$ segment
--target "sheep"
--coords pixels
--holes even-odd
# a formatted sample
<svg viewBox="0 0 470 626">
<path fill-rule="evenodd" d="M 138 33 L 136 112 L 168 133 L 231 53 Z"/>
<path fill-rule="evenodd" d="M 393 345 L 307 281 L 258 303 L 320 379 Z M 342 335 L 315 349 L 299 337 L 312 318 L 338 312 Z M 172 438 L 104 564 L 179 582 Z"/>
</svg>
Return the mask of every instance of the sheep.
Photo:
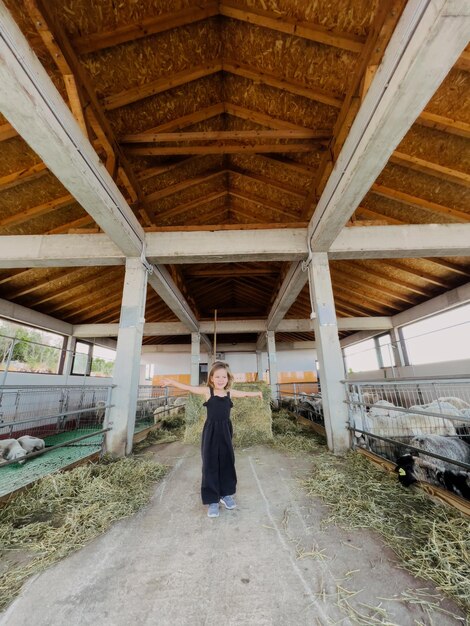
<svg viewBox="0 0 470 626">
<path fill-rule="evenodd" d="M 43 450 L 45 447 L 45 441 L 42 439 L 28 435 L 24 435 L 17 439 L 18 442 L 25 451 L 27 453 Z"/>
<path fill-rule="evenodd" d="M 408 486 L 419 481 L 441 486 L 465 498 L 470 499 L 470 476 L 469 472 L 461 470 L 451 462 L 432 457 L 424 458 L 417 453 L 402 455 L 397 461 L 396 471 L 401 484 Z M 454 460 L 470 464 L 470 446 L 459 439 L 434 435 L 422 437 L 417 437 L 410 440 L 410 445 L 418 447 L 424 451 L 433 452 Z"/>
<path fill-rule="evenodd" d="M 363 415 L 363 430 L 376 435 L 393 439 L 397 444 L 382 441 L 368 436 L 362 445 L 368 444 L 371 450 L 393 461 L 402 454 L 404 446 L 412 437 L 431 434 L 456 437 L 457 432 L 451 420 L 420 414 L 410 414 L 388 409 L 388 415 Z"/>
<path fill-rule="evenodd" d="M 445 402 L 452 405 L 455 408 L 459 410 L 466 409 L 470 409 L 470 404 L 467 402 L 457 397 L 441 397 L 439 398 L 438 398 L 437 402 L 441 403 Z"/>
<path fill-rule="evenodd" d="M 25 461 L 26 452 L 21 445 L 16 439 L 5 439 L 0 441 L 0 456 L 7 461 L 12 461 L 18 459 L 23 459 L 18 462 L 23 464 Z"/>
</svg>

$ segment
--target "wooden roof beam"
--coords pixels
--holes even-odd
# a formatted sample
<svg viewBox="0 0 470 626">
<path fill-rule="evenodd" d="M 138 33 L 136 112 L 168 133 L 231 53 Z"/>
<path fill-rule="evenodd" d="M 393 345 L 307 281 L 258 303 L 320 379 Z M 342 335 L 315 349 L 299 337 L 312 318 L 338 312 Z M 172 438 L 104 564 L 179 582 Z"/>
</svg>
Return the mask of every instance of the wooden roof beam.
<svg viewBox="0 0 470 626">
<path fill-rule="evenodd" d="M 460 222 L 470 222 L 470 213 L 451 208 L 422 198 L 381 185 L 374 183 L 370 190 L 371 193 L 390 199 L 434 213 L 450 217 Z"/>
<path fill-rule="evenodd" d="M 369 280 L 364 279 L 362 276 L 355 275 L 351 272 L 345 272 L 343 266 L 333 266 L 331 269 L 331 273 L 339 278 L 343 277 L 347 281 L 376 291 L 396 300 L 400 300 L 408 304 L 415 305 L 415 300 L 383 285 L 384 284 L 379 285 Z"/>
<path fill-rule="evenodd" d="M 204 77 L 209 76 L 222 70 L 222 65 L 221 61 L 216 60 L 211 62 L 202 64 L 198 66 L 165 76 L 146 84 L 119 92 L 103 99 L 103 105 L 105 110 L 112 110 L 157 94 Z"/>
<path fill-rule="evenodd" d="M 131 203 L 142 196 L 141 190 L 127 161 L 114 136 L 113 132 L 96 95 L 94 88 L 60 24 L 56 21 L 47 3 L 42 0 L 26 0 L 29 4 L 32 15 L 36 15 L 41 24 L 40 31 L 53 58 L 63 75 L 73 112 L 87 137 L 87 125 L 83 116 L 82 101 L 87 111 L 87 117 L 107 155 L 107 170 L 113 175 L 115 162 L 121 168 L 120 177 L 125 187 L 130 193 Z"/>
<path fill-rule="evenodd" d="M 0 177 L 0 192 L 14 187 L 25 182 L 30 182 L 48 173 L 45 163 L 39 162 L 27 168 L 22 169 Z"/>
<path fill-rule="evenodd" d="M 265 10 L 259 9 L 243 6 L 232 0 L 223 0 L 220 4 L 220 15 L 259 26 L 310 40 L 319 43 L 358 53 L 364 45 L 364 38 L 344 32 L 335 31 L 328 29 L 323 26 Z"/>
<path fill-rule="evenodd" d="M 86 54 L 136 40 L 206 19 L 219 14 L 218 2 L 211 1 L 205 7 L 189 7 L 144 19 L 124 26 L 120 26 L 112 30 L 74 37 L 71 42 L 79 54 Z"/>
<path fill-rule="evenodd" d="M 385 220 L 388 224 L 395 225 L 400 225 L 408 223 L 391 217 L 390 217 L 364 207 L 360 206 L 356 210 L 356 215 L 362 215 L 368 217 L 372 219 Z"/>
<path fill-rule="evenodd" d="M 436 4 L 423 5 L 417 0 L 411 0 L 406 5 L 399 22 L 392 36 L 386 52 L 351 128 L 350 132 L 318 203 L 309 228 L 310 248 L 319 251 L 327 251 L 349 218 L 380 173 L 401 139 L 421 112 L 442 81 L 468 41 L 470 18 L 464 0 L 438 0 Z M 435 69 L 431 74 L 422 70 L 432 64 Z"/>
<path fill-rule="evenodd" d="M 271 72 L 262 71 L 250 65 L 239 63 L 233 60 L 228 61 L 224 59 L 222 66 L 222 70 L 229 73 L 284 91 L 337 108 L 341 108 L 343 102 L 343 98 L 337 95 L 318 88 L 310 87 L 304 84 L 291 79 L 287 79 Z"/>
<path fill-rule="evenodd" d="M 9 123 L 3 123 L 0 127 L 0 142 L 3 141 L 10 139 L 14 137 L 18 136 L 18 134 L 15 128 Z"/>
<path fill-rule="evenodd" d="M 387 259 L 385 263 L 389 266 L 399 270 L 407 274 L 415 276 L 427 283 L 446 289 L 448 288 L 448 280 L 440 278 L 428 273 L 421 270 L 410 267 L 398 261 L 390 259 Z"/>
<path fill-rule="evenodd" d="M 186 141 L 222 141 L 229 140 L 250 141 L 258 139 L 306 139 L 329 140 L 331 137 L 331 130 L 291 129 L 279 129 L 275 130 L 247 130 L 225 131 L 195 131 L 156 133 L 145 132 L 143 133 L 124 135 L 119 141 L 126 144 L 145 143 L 149 144 L 179 142 Z"/>
<path fill-rule="evenodd" d="M 416 121 L 420 125 L 435 129 L 444 132 L 452 134 L 466 138 L 470 138 L 470 124 L 463 121 L 459 121 L 426 111 L 423 111 Z"/>
<path fill-rule="evenodd" d="M 160 147 L 130 147 L 126 149 L 127 154 L 138 156 L 157 156 L 180 155 L 233 154 L 245 153 L 245 154 L 268 153 L 299 153 L 312 152 L 315 144 L 309 143 L 260 144 L 254 145 L 240 143 L 236 144 L 188 146 Z"/>
<path fill-rule="evenodd" d="M 144 203 L 146 205 L 169 196 L 170 195 L 180 192 L 197 185 L 205 183 L 226 173 L 226 170 L 217 170 L 185 180 L 157 191 L 153 192 L 145 197 Z"/>
<path fill-rule="evenodd" d="M 251 194 L 235 189 L 231 188 L 229 192 L 230 196 L 237 198 L 239 198 L 267 209 L 277 214 L 282 215 L 295 220 L 298 218 L 298 214 L 294 211 L 290 210 L 279 203 L 277 203 L 250 193 Z"/>
<path fill-rule="evenodd" d="M 408 155 L 398 151 L 394 151 L 390 158 L 391 163 L 423 173 L 456 184 L 462 185 L 466 187 L 470 187 L 470 174 L 450 168 L 410 155 Z"/>
<path fill-rule="evenodd" d="M 70 205 L 76 202 L 75 198 L 72 195 L 68 194 L 67 195 L 48 201 L 34 207 L 27 209 L 25 209 L 20 212 L 1 219 L 0 220 L 0 228 L 15 226 L 21 224 L 30 220 L 52 212 Z"/>
</svg>

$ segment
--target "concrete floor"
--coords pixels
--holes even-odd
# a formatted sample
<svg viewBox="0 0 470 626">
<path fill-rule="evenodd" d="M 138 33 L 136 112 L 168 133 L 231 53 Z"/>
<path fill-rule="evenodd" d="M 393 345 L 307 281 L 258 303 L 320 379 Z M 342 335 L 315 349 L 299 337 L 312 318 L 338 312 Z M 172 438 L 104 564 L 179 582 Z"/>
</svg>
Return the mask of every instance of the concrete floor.
<svg viewBox="0 0 470 626">
<path fill-rule="evenodd" d="M 82 626 L 98 624 L 105 626 L 155 625 L 162 626 L 253 626 L 381 624 L 444 626 L 463 623 L 442 611 L 429 614 L 418 604 L 403 602 L 402 592 L 426 588 L 428 593 L 437 593 L 430 583 L 413 577 L 400 568 L 393 554 L 374 533 L 363 531 L 344 531 L 333 526 L 323 529 L 320 525 L 328 512 L 321 502 L 306 495 L 298 480 L 308 472 L 311 463 L 307 454 L 292 455 L 261 446 L 237 451 L 238 508 L 232 511 L 221 510 L 219 518 L 209 519 L 199 500 L 200 460 L 198 448 L 177 442 L 146 449 L 159 461 L 174 466 L 166 479 L 157 485 L 150 504 L 135 516 L 117 523 L 104 535 L 28 582 L 20 595 L 0 617 L 1 626 Z M 452 602 L 443 599 L 441 606 L 457 616 L 464 616 Z M 375 614 L 375 620 L 365 621 L 359 616 Z M 383 612 L 370 610 L 378 605 Z"/>
</svg>

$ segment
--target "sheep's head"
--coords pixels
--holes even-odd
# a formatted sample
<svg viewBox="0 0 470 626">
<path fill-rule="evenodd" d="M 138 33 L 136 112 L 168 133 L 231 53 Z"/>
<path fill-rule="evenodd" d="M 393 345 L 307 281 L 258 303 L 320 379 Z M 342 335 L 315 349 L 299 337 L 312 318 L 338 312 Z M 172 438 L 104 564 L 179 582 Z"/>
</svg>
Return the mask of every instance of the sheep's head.
<svg viewBox="0 0 470 626">
<path fill-rule="evenodd" d="M 416 482 L 417 482 L 417 478 L 415 474 L 415 459 L 412 455 L 408 454 L 402 456 L 397 459 L 397 466 L 394 471 L 397 472 L 400 483 L 407 487 Z"/>
</svg>

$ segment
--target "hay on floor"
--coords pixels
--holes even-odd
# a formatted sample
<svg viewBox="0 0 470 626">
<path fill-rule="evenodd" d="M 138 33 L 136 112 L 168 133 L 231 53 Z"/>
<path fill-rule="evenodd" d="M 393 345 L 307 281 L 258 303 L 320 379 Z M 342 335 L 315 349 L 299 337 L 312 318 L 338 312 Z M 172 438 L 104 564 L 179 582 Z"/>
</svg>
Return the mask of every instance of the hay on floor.
<svg viewBox="0 0 470 626">
<path fill-rule="evenodd" d="M 83 465 L 65 473 L 54 473 L 36 483 L 30 488 L 18 494 L 0 510 L 0 609 L 4 608 L 17 594 L 28 577 L 45 569 L 53 563 L 84 546 L 88 541 L 107 530 L 114 521 L 132 514 L 149 501 L 151 493 L 151 484 L 163 477 L 168 468 L 153 461 L 125 458 L 117 461 Z"/>
<path fill-rule="evenodd" d="M 252 398 L 236 398 L 232 401 L 234 405 L 231 412 L 231 418 L 234 430 L 233 442 L 236 447 L 249 446 L 269 442 L 273 440 L 270 400 L 270 387 L 264 383 L 258 382 L 256 383 L 234 383 L 234 389 L 249 391 L 262 391 L 264 399 Z M 184 439 L 186 443 L 199 444 L 206 415 L 206 409 L 203 405 L 204 401 L 203 396 L 191 394 L 186 405 L 186 430 Z"/>
</svg>

